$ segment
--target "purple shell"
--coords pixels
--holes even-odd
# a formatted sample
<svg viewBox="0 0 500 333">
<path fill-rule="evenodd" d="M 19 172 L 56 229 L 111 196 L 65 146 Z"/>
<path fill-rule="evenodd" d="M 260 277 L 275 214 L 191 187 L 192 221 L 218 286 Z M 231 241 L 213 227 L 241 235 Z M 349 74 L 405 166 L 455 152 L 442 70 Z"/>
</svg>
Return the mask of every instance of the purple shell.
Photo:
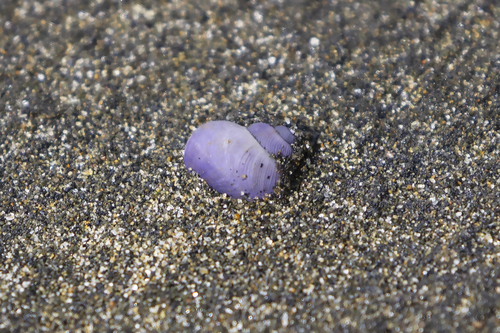
<svg viewBox="0 0 500 333">
<path fill-rule="evenodd" d="M 256 197 L 262 198 L 273 192 L 279 178 L 279 173 L 276 161 L 269 153 L 275 154 L 280 151 L 282 155 L 289 156 L 292 152 L 291 146 L 280 136 L 278 131 L 266 124 L 253 124 L 248 130 L 244 127 L 228 121 L 212 121 L 201 126 L 193 132 L 186 145 L 184 159 L 187 169 L 195 171 L 212 187 L 220 193 L 225 193 L 234 198 L 239 198 L 246 196 L 251 199 Z M 259 143 L 249 130 L 253 127 L 258 130 L 256 135 L 269 151 L 265 150 Z M 285 128 L 292 137 L 290 131 Z"/>
</svg>

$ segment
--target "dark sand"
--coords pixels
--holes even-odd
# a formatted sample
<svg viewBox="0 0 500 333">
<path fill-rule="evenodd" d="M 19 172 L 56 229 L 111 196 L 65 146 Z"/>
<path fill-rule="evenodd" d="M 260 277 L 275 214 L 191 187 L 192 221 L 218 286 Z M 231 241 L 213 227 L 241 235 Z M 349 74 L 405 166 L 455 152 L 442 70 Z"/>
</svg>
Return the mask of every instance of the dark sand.
<svg viewBox="0 0 500 333">
<path fill-rule="evenodd" d="M 145 332 L 149 331 L 254 332 L 473 332 L 496 332 L 500 326 L 500 167 L 500 8 L 492 1 L 226 1 L 103 1 L 4 1 L 0 1 L 0 332 Z M 319 133 L 317 145 L 303 141 L 300 187 L 257 202 L 234 200 L 217 194 L 195 175 L 188 174 L 183 163 L 183 148 L 192 131 L 204 122 L 225 119 L 246 125 L 259 121 L 286 125 L 297 131 Z"/>
</svg>

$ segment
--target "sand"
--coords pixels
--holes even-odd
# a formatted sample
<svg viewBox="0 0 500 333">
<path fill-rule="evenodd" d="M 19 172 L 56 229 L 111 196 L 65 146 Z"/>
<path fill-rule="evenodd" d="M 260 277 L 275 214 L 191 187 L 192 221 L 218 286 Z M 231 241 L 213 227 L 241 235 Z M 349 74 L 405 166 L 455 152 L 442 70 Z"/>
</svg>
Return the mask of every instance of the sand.
<svg viewBox="0 0 500 333">
<path fill-rule="evenodd" d="M 0 3 L 0 332 L 420 332 L 493 332 L 500 327 L 500 182 L 499 178 L 500 122 L 500 8 L 492 1 L 142 1 L 9 1 Z M 245 126 L 260 121 L 287 126 L 298 134 L 313 133 L 317 141 L 303 139 L 296 145 L 294 186 L 259 201 L 236 200 L 217 193 L 183 167 L 183 147 L 194 129 L 211 120 L 230 120 Z"/>
</svg>

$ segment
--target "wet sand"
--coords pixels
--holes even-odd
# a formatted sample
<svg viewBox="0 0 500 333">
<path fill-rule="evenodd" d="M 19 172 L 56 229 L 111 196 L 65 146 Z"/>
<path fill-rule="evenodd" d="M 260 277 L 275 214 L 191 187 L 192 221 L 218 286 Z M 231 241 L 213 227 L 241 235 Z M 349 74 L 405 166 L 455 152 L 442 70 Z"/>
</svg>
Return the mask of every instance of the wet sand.
<svg viewBox="0 0 500 333">
<path fill-rule="evenodd" d="M 500 183 L 499 179 L 500 121 L 500 8 L 490 1 L 287 1 L 122 1 L 18 1 L 0 3 L 0 332 L 149 332 L 153 331 L 248 332 L 492 332 L 500 326 Z M 260 121 L 287 126 L 300 135 L 315 133 L 317 142 L 302 140 L 295 148 L 301 165 L 294 186 L 259 201 L 236 200 L 217 193 L 183 167 L 183 148 L 194 129 L 207 121 L 224 119 L 247 125 Z"/>
</svg>

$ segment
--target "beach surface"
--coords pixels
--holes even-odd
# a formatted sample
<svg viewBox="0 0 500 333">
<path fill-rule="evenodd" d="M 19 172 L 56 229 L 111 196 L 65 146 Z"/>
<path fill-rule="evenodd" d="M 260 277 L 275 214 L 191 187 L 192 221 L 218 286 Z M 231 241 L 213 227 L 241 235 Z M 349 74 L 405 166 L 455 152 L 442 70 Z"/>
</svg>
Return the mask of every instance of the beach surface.
<svg viewBox="0 0 500 333">
<path fill-rule="evenodd" d="M 0 332 L 499 332 L 500 320 L 500 6 L 491 0 L 461 1 L 281 1 L 125 1 L 0 1 Z M 210 120 L 229 120 L 245 126 L 258 122 L 288 126 L 298 137 L 293 180 L 283 171 L 284 180 L 271 197 L 252 201 L 231 199 L 214 191 L 198 176 L 187 171 L 183 162 L 184 145 L 195 129 Z"/>
</svg>

